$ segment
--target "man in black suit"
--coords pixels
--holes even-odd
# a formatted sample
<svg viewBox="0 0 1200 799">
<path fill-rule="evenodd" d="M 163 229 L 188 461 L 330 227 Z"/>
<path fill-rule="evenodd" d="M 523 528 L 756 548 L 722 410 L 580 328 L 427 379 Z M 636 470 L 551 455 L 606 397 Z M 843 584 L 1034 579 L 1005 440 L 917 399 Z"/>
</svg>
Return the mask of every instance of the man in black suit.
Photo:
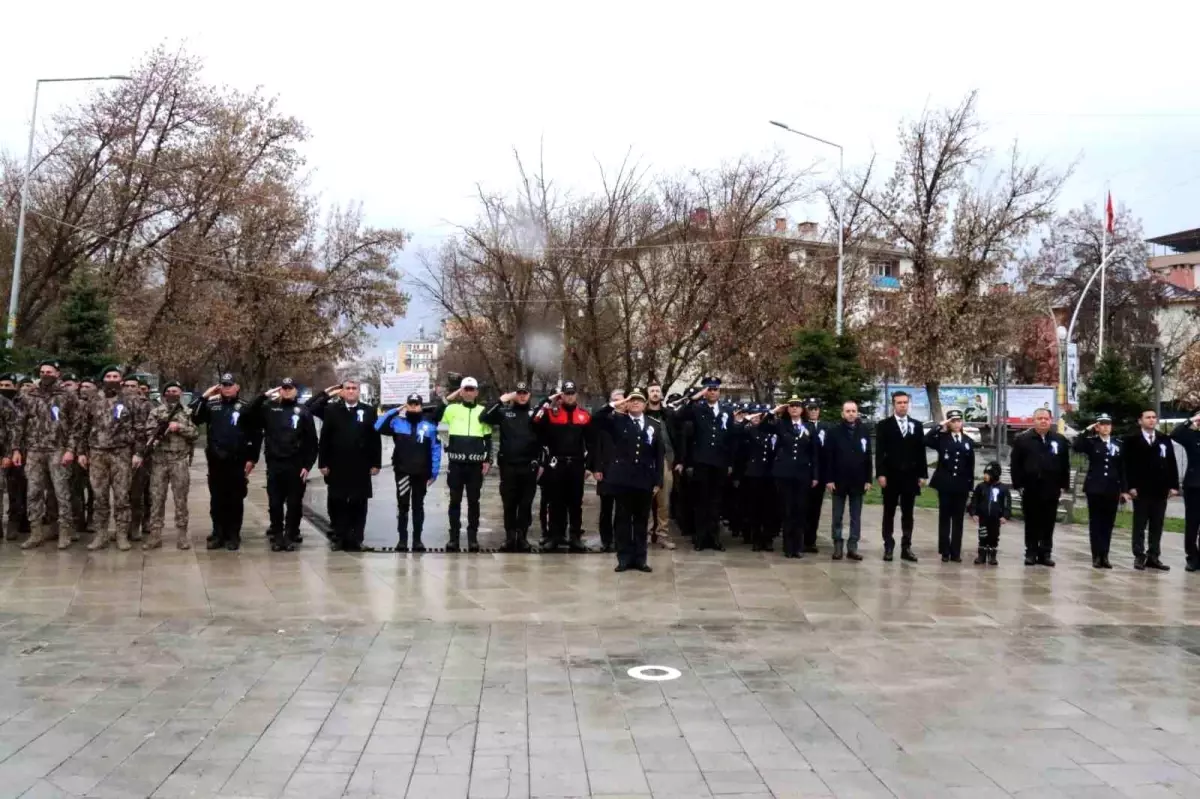
<svg viewBox="0 0 1200 799">
<path fill-rule="evenodd" d="M 1139 571 L 1148 568 L 1167 572 L 1170 567 L 1160 561 L 1160 546 L 1168 497 L 1179 494 L 1179 477 L 1173 442 L 1169 437 L 1156 433 L 1158 419 L 1155 410 L 1144 410 L 1139 418 L 1139 430 L 1125 438 L 1128 494 L 1133 500 L 1133 525 L 1132 548 L 1135 559 L 1134 568 Z M 1146 542 L 1147 525 L 1149 529 L 1149 544 L 1147 549 Z"/>
<path fill-rule="evenodd" d="M 1176 426 L 1171 434 L 1171 438 L 1182 446 L 1186 454 L 1186 470 L 1181 479 L 1185 510 L 1185 521 L 1184 542 L 1186 557 L 1186 571 L 1193 572 L 1200 571 L 1200 413 L 1181 424 Z"/>
<path fill-rule="evenodd" d="M 360 402 L 360 388 L 357 381 L 348 380 L 316 397 L 307 404 L 313 415 L 323 420 L 318 451 L 318 467 L 327 485 L 328 499 L 327 505 L 332 529 L 331 544 L 334 551 L 361 551 L 369 501 L 372 496 L 372 478 L 379 473 L 381 466 L 381 437 L 375 429 L 376 408 Z"/>
<path fill-rule="evenodd" d="M 732 474 L 733 449 L 736 438 L 732 406 L 720 400 L 720 378 L 704 377 L 701 388 L 679 412 L 677 420 L 693 425 L 690 443 L 686 450 L 686 471 L 688 478 L 688 493 L 694 516 L 693 547 L 697 552 L 704 549 L 725 550 L 719 539 L 719 519 L 723 494 L 727 478 Z"/>
<path fill-rule="evenodd" d="M 910 395 L 903 391 L 897 391 L 892 396 L 893 415 L 878 424 L 876 432 L 876 465 L 877 479 L 882 491 L 884 504 L 883 515 L 884 561 L 892 561 L 894 548 L 894 523 L 897 506 L 901 511 L 901 559 L 914 563 L 918 560 L 912 550 L 915 499 L 928 478 L 928 467 L 922 421 L 909 417 Z"/>
<path fill-rule="evenodd" d="M 842 407 L 842 422 L 827 429 L 820 474 L 832 497 L 832 535 L 834 543 L 833 560 L 841 560 L 844 555 L 853 561 L 861 561 L 862 557 L 858 552 L 861 530 L 861 514 L 864 495 L 870 488 L 873 478 L 872 454 L 869 433 L 859 418 L 857 402 L 845 401 Z M 850 517 L 849 542 L 843 543 L 842 524 L 847 503 Z"/>
<path fill-rule="evenodd" d="M 615 514 L 615 494 L 605 482 L 604 478 L 611 460 L 612 443 L 605 431 L 597 429 L 593 437 L 594 448 L 588 450 L 591 457 L 590 468 L 596 483 L 596 493 L 600 500 L 598 523 L 598 530 L 603 552 L 612 552 L 614 547 L 613 540 L 613 529 Z M 615 389 L 610 394 L 610 403 L 623 399 L 625 395 L 624 389 Z M 594 416 L 598 408 L 592 412 Z"/>
<path fill-rule="evenodd" d="M 650 514 L 654 495 L 662 488 L 664 459 L 664 431 L 660 422 L 644 414 L 646 400 L 644 390 L 634 388 L 627 397 L 614 400 L 593 415 L 593 421 L 608 434 L 611 449 L 604 481 L 608 485 L 615 504 L 613 532 L 617 549 L 618 563 L 614 571 L 622 572 L 632 569 L 649 573 L 653 570 L 647 563 L 647 546 Z"/>
<path fill-rule="evenodd" d="M 1061 492 L 1069 489 L 1070 479 L 1069 444 L 1064 437 L 1051 429 L 1051 412 L 1043 407 L 1034 412 L 1034 428 L 1015 437 L 1010 457 L 1010 469 L 1013 487 L 1021 492 L 1023 513 L 1025 521 L 1026 566 L 1039 564 L 1051 567 L 1055 565 L 1052 558 L 1053 536 Z"/>
</svg>

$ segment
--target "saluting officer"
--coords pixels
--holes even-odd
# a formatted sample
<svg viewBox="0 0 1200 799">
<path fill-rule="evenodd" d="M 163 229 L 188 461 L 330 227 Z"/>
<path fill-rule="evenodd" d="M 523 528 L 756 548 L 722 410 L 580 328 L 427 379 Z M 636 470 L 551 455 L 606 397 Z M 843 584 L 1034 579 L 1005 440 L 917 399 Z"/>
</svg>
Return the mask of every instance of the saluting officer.
<svg viewBox="0 0 1200 799">
<path fill-rule="evenodd" d="M 541 448 L 534 422 L 535 408 L 531 402 L 531 394 L 526 382 L 518 382 L 513 392 L 505 394 L 480 416 L 480 420 L 499 432 L 499 448 L 500 494 L 502 500 L 506 543 L 500 549 L 505 552 L 528 552 L 532 549 L 527 537 L 532 521 L 532 505 L 542 468 L 540 462 Z"/>
<path fill-rule="evenodd" d="M 803 552 L 815 554 L 819 551 L 817 543 L 821 512 L 826 489 L 824 478 L 814 487 L 810 489 L 806 505 L 806 520 L 803 538 Z M 819 398 L 808 398 L 804 404 L 805 416 L 813 429 L 818 449 L 818 461 L 823 463 L 828 425 L 820 420 L 821 406 Z"/>
<path fill-rule="evenodd" d="M 1094 569 L 1112 569 L 1108 559 L 1113 528 L 1119 504 L 1128 490 L 1123 444 L 1113 437 L 1111 416 L 1101 413 L 1086 430 L 1084 435 L 1077 436 L 1073 444 L 1073 450 L 1088 457 L 1088 469 L 1084 484 L 1089 516 L 1089 536 Z"/>
<path fill-rule="evenodd" d="M 719 538 L 719 522 L 722 494 L 727 477 L 732 473 L 732 453 L 735 437 L 732 406 L 720 400 L 720 378 L 706 376 L 702 381 L 702 387 L 680 411 L 678 418 L 693 425 L 691 444 L 687 452 L 686 470 L 689 478 L 689 491 L 694 517 L 693 547 L 697 552 L 706 549 L 725 550 Z"/>
<path fill-rule="evenodd" d="M 610 482 L 610 489 L 615 501 L 614 530 L 618 556 L 617 573 L 633 569 L 644 572 L 653 571 L 647 562 L 647 550 L 649 523 L 653 495 L 662 488 L 664 459 L 663 428 L 657 420 L 645 415 L 645 391 L 635 388 L 626 397 L 615 400 L 597 411 L 592 418 L 610 437 L 611 450 L 605 482 Z"/>
<path fill-rule="evenodd" d="M 206 542 L 206 549 L 213 550 L 223 548 L 231 552 L 239 549 L 245 497 L 247 493 L 248 478 L 257 460 L 260 444 L 257 437 L 249 434 L 252 420 L 247 417 L 247 404 L 239 397 L 239 387 L 233 374 L 227 372 L 220 375 L 219 384 L 208 389 L 194 401 L 191 410 L 193 424 L 207 426 L 205 453 L 206 457 L 212 531 Z"/>
<path fill-rule="evenodd" d="M 774 455 L 776 437 L 769 427 L 761 423 L 770 411 L 764 404 L 754 407 L 743 435 L 738 439 L 734 456 L 734 483 L 745 511 L 743 535 L 750 542 L 752 551 L 773 551 L 772 540 L 776 531 L 777 503 L 771 469 Z"/>
<path fill-rule="evenodd" d="M 819 448 L 814 427 L 804 417 L 804 401 L 798 397 L 791 397 L 786 405 L 777 406 L 763 421 L 762 425 L 776 436 L 772 473 L 775 481 L 782 522 L 782 547 L 784 558 L 802 558 L 804 526 L 807 518 L 805 510 L 810 490 L 819 482 Z"/>
<path fill-rule="evenodd" d="M 939 428 L 931 430 L 925 437 L 926 446 L 938 451 L 938 463 L 930 484 L 938 493 L 939 523 L 939 551 L 943 562 L 961 562 L 963 519 L 968 500 L 974 487 L 974 451 L 970 439 L 962 432 L 963 420 L 961 410 L 950 410 Z"/>
</svg>

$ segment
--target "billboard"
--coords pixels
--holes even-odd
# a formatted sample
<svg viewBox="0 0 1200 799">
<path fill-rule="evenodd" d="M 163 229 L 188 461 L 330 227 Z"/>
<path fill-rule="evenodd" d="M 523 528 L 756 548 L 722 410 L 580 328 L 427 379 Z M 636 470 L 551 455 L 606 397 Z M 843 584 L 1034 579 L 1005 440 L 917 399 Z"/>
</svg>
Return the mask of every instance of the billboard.
<svg viewBox="0 0 1200 799">
<path fill-rule="evenodd" d="M 1067 346 L 1067 402 L 1069 406 L 1074 406 L 1078 405 L 1079 376 L 1079 365 L 1078 348 L 1076 342 L 1070 342 Z"/>
<path fill-rule="evenodd" d="M 992 388 L 985 386 L 940 386 L 939 393 L 943 414 L 954 408 L 961 411 L 966 421 L 985 424 L 989 422 L 992 403 Z M 925 421 L 932 420 L 927 390 L 923 386 L 890 385 L 885 388 L 880 387 L 875 406 L 875 418 L 883 418 L 891 414 L 891 395 L 898 391 L 905 391 L 911 396 L 910 413 L 913 417 Z"/>
<path fill-rule="evenodd" d="M 419 393 L 426 403 L 430 402 L 430 373 L 421 370 L 380 375 L 380 384 L 381 390 L 380 405 L 387 406 L 404 404 L 408 395 L 414 393 Z"/>
<path fill-rule="evenodd" d="M 1056 388 L 1052 386 L 1008 386 L 1005 391 L 1007 397 L 1006 406 L 1007 424 L 1011 426 L 1031 426 L 1033 422 L 1033 414 L 1037 409 L 1042 408 L 1049 410 L 1052 416 L 1056 415 Z"/>
</svg>

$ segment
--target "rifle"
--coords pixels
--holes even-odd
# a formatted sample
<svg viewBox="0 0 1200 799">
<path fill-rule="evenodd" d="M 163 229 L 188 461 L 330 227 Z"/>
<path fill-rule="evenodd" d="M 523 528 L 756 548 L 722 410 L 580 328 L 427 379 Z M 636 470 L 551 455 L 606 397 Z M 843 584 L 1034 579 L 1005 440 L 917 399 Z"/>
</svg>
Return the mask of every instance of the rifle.
<svg viewBox="0 0 1200 799">
<path fill-rule="evenodd" d="M 162 439 L 165 435 L 170 424 L 175 416 L 183 406 L 181 402 L 176 404 L 168 414 L 159 424 L 149 441 L 146 450 L 148 456 Z"/>
</svg>

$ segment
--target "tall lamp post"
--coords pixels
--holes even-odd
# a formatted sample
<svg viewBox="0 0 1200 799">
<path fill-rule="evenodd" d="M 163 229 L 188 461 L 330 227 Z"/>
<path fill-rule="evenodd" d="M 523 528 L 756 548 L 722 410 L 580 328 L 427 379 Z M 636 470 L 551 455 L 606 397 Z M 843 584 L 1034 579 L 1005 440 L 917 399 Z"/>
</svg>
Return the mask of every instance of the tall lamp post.
<svg viewBox="0 0 1200 799">
<path fill-rule="evenodd" d="M 845 201 L 844 195 L 837 207 L 838 241 L 837 285 L 836 296 L 836 333 L 840 336 L 843 331 L 843 311 L 844 281 L 843 260 L 844 234 L 843 220 Z M 839 153 L 839 179 L 844 183 L 844 151 L 842 145 L 790 127 L 785 123 L 769 119 L 770 124 L 789 132 L 837 149 Z"/>
<path fill-rule="evenodd" d="M 26 212 L 32 167 L 33 150 L 36 128 L 36 120 L 40 88 L 43 83 L 56 83 L 117 80 L 131 80 L 131 76 L 117 75 L 38 79 L 35 83 L 35 92 L 29 132 L 26 161 L 21 191 L 17 232 L 14 253 L 13 273 L 6 333 L 6 348 L 11 350 L 14 342 L 17 321 Z"/>
<path fill-rule="evenodd" d="M 1067 399 L 1067 344 L 1069 332 L 1067 328 L 1061 325 L 1056 328 L 1056 335 L 1058 343 L 1058 385 L 1057 396 L 1058 412 L 1057 429 L 1060 434 L 1065 431 L 1065 421 L 1064 410 Z"/>
</svg>

